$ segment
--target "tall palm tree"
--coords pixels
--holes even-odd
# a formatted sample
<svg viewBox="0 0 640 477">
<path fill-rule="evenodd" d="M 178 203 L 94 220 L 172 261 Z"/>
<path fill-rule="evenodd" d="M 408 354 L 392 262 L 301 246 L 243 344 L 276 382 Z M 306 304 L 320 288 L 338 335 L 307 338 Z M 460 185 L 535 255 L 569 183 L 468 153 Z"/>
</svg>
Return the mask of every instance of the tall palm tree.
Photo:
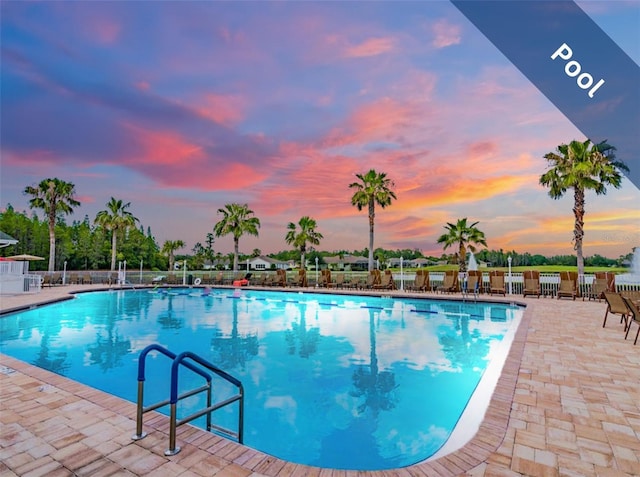
<svg viewBox="0 0 640 477">
<path fill-rule="evenodd" d="M 168 256 L 169 262 L 169 271 L 174 271 L 174 255 L 175 251 L 185 246 L 185 242 L 181 240 L 168 240 L 164 242 L 161 253 Z"/>
<path fill-rule="evenodd" d="M 479 230 L 476 226 L 479 222 L 475 222 L 471 224 L 467 224 L 467 218 L 458 219 L 455 224 L 449 222 L 444 228 L 448 231 L 437 239 L 437 243 L 443 243 L 445 251 L 449 246 L 458 245 L 458 256 L 459 272 L 466 272 L 466 255 L 467 251 L 476 252 L 475 244 L 487 246 L 485 236 L 483 232 Z"/>
<path fill-rule="evenodd" d="M 218 213 L 223 215 L 222 219 L 216 223 L 213 230 L 217 237 L 232 234 L 234 242 L 233 270 L 237 271 L 238 265 L 239 239 L 242 235 L 246 234 L 258 236 L 258 230 L 260 227 L 260 220 L 254 216 L 254 212 L 248 208 L 248 204 L 241 204 L 233 203 L 231 204 L 226 204 L 224 208 L 218 209 Z"/>
<path fill-rule="evenodd" d="M 295 223 L 290 222 L 287 227 L 288 231 L 285 238 L 286 243 L 295 247 L 301 251 L 301 268 L 304 269 L 306 264 L 305 257 L 307 243 L 314 245 L 319 245 L 320 241 L 323 237 L 323 235 L 315 230 L 317 224 L 315 220 L 307 216 L 303 216 L 298 223 L 300 230 L 298 231 Z"/>
<path fill-rule="evenodd" d="M 95 219 L 95 223 L 111 231 L 112 235 L 111 267 L 111 271 L 115 270 L 116 257 L 117 253 L 117 238 L 119 233 L 126 233 L 127 229 L 134 226 L 139 221 L 131 212 L 127 210 L 130 206 L 130 202 L 124 203 L 122 200 L 111 197 L 107 205 L 107 209 L 98 212 Z"/>
<path fill-rule="evenodd" d="M 375 206 L 377 204 L 384 208 L 391 204 L 392 200 L 396 200 L 396 195 L 391 189 L 394 185 L 393 181 L 386 177 L 386 173 L 379 173 L 372 169 L 365 174 L 355 174 L 360 182 L 350 183 L 349 188 L 357 189 L 352 197 L 351 202 L 360 212 L 364 207 L 368 207 L 369 229 L 369 242 L 368 267 L 369 271 L 373 270 L 374 234 L 374 228 Z"/>
<path fill-rule="evenodd" d="M 62 214 L 69 214 L 73 212 L 73 208 L 82 205 L 74 198 L 75 192 L 75 184 L 63 181 L 57 178 L 49 178 L 43 180 L 36 186 L 27 186 L 24 190 L 24 194 L 33 196 L 29 202 L 31 209 L 35 208 L 42 209 L 48 218 L 49 234 L 49 254 L 48 271 L 51 272 L 55 270 L 55 227 L 58 216 Z"/>
<path fill-rule="evenodd" d="M 585 191 L 589 189 L 594 190 L 598 196 L 606 193 L 606 186 L 610 185 L 620 189 L 622 180 L 622 171 L 629 172 L 628 167 L 622 162 L 616 160 L 614 152 L 615 148 L 604 141 L 593 145 L 589 139 L 583 142 L 573 140 L 568 144 L 557 145 L 557 152 L 548 152 L 544 157 L 548 162 L 550 169 L 540 176 L 540 184 L 549 188 L 549 194 L 554 200 L 562 197 L 568 189 L 573 189 L 574 195 L 574 205 L 573 210 L 575 218 L 573 236 L 574 247 L 576 251 L 578 272 L 581 276 L 584 272 L 584 261 L 582 248 L 584 233 L 585 197 Z"/>
</svg>

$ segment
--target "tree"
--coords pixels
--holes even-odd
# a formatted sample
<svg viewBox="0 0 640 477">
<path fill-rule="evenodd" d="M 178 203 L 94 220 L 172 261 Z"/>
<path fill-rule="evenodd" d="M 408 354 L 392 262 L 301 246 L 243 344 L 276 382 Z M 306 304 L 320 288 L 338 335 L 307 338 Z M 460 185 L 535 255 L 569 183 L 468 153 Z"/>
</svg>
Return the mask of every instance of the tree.
<svg viewBox="0 0 640 477">
<path fill-rule="evenodd" d="M 352 205 L 356 206 L 360 212 L 364 207 L 368 207 L 369 229 L 368 267 L 369 271 L 373 270 L 374 232 L 375 204 L 377 204 L 384 208 L 391 204 L 392 200 L 396 200 L 396 195 L 391 189 L 394 185 L 393 181 L 386 177 L 386 173 L 379 173 L 372 169 L 365 174 L 355 174 L 360 182 L 350 183 L 349 188 L 356 190 L 351 200 Z"/>
<path fill-rule="evenodd" d="M 98 212 L 94 222 L 98 225 L 103 227 L 107 230 L 110 230 L 112 235 L 111 240 L 111 263 L 110 270 L 114 272 L 115 268 L 117 249 L 117 239 L 118 233 L 126 233 L 127 229 L 134 226 L 138 220 L 131 212 L 127 210 L 130 206 L 130 202 L 124 203 L 122 200 L 111 197 L 107 205 L 107 209 Z"/>
<path fill-rule="evenodd" d="M 73 212 L 73 208 L 82 205 L 74 198 L 75 192 L 75 184 L 63 181 L 57 178 L 50 178 L 42 180 L 37 186 L 27 186 L 24 191 L 24 194 L 33 196 L 29 202 L 31 209 L 42 209 L 48 218 L 49 234 L 49 256 L 48 271 L 51 272 L 55 270 L 55 231 L 56 221 L 59 216 L 63 214 L 69 214 Z"/>
<path fill-rule="evenodd" d="M 248 204 L 241 204 L 234 203 L 230 204 L 226 204 L 224 208 L 218 209 L 218 213 L 223 215 L 223 218 L 214 225 L 214 232 L 217 237 L 232 234 L 234 243 L 233 266 L 233 270 L 237 272 L 238 263 L 239 243 L 239 239 L 242 235 L 247 234 L 258 236 L 258 230 L 260 227 L 260 220 L 254 216 L 254 212 L 248 208 Z"/>
<path fill-rule="evenodd" d="M 168 240 L 164 242 L 161 252 L 168 256 L 169 264 L 169 271 L 174 271 L 174 255 L 175 251 L 179 249 L 184 247 L 185 245 L 184 241 L 180 240 Z"/>
<path fill-rule="evenodd" d="M 549 188 L 549 196 L 555 199 L 561 198 L 569 189 L 573 189 L 574 195 L 574 223 L 573 240 L 577 258 L 577 266 L 579 275 L 584 274 L 584 261 L 582 248 L 584 235 L 585 191 L 590 189 L 595 191 L 597 195 L 606 194 L 606 186 L 610 185 L 620 189 L 622 181 L 622 171 L 629 172 L 628 167 L 622 162 L 616 160 L 614 152 L 615 148 L 604 141 L 593 145 L 589 139 L 583 142 L 573 140 L 568 144 L 557 145 L 557 152 L 549 152 L 543 156 L 548 162 L 550 169 L 541 176 L 539 181 L 541 185 Z"/>
<path fill-rule="evenodd" d="M 300 230 L 298 231 L 295 223 L 290 222 L 287 227 L 288 231 L 285 238 L 286 243 L 300 250 L 301 256 L 301 269 L 305 270 L 306 266 L 305 258 L 307 243 L 314 245 L 319 245 L 320 241 L 323 237 L 323 235 L 315 230 L 317 224 L 315 220 L 307 216 L 303 216 L 298 223 Z"/>
<path fill-rule="evenodd" d="M 467 218 L 458 219 L 456 224 L 448 223 L 444 228 L 448 231 L 437 239 L 437 243 L 443 243 L 445 251 L 449 247 L 457 244 L 459 248 L 458 255 L 459 272 L 466 272 L 466 255 L 467 251 L 476 252 L 475 244 L 487 246 L 484 233 L 475 227 L 480 222 L 475 222 L 471 224 L 467 224 Z"/>
</svg>

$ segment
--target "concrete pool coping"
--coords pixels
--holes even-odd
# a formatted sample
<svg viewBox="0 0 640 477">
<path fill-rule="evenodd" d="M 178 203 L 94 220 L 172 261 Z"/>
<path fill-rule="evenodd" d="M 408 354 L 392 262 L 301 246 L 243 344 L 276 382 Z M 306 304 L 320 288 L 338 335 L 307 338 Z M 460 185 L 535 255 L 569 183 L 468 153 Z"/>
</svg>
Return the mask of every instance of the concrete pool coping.
<svg viewBox="0 0 640 477">
<path fill-rule="evenodd" d="M 135 404 L 104 393 L 1 354 L 0 384 L 2 391 L 0 453 L 2 475 L 191 475 L 285 476 L 296 475 L 364 476 L 491 475 L 638 475 L 640 469 L 640 348 L 627 341 L 615 317 L 609 318 L 607 328 L 600 327 L 606 307 L 605 303 L 515 297 L 490 301 L 527 303 L 526 309 L 483 421 L 476 435 L 460 449 L 438 459 L 391 471 L 348 471 L 316 468 L 289 463 L 189 426 L 178 428 L 178 440 L 183 450 L 174 457 L 165 457 L 163 453 L 168 444 L 168 417 L 159 414 L 144 420 L 150 436 L 140 441 L 129 440 L 135 431 Z M 40 294 L 2 298 L 0 311 L 30 306 L 36 303 L 68 297 L 68 292 L 105 289 L 99 285 L 44 289 Z M 437 298 L 462 298 L 458 295 L 393 292 L 394 296 Z M 374 295 L 386 295 L 390 293 L 376 291 Z"/>
</svg>

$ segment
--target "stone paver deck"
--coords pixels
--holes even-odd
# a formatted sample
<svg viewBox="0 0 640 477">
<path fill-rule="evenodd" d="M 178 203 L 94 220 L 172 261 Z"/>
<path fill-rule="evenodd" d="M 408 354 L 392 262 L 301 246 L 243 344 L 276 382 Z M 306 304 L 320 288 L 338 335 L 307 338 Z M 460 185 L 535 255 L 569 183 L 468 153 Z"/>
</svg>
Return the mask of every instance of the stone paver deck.
<svg viewBox="0 0 640 477">
<path fill-rule="evenodd" d="M 107 476 L 114 475 L 271 477 L 300 476 L 352 477 L 359 476 L 516 476 L 640 476 L 640 346 L 625 338 L 616 315 L 608 319 L 606 328 L 601 328 L 606 304 L 598 302 L 527 298 L 518 297 L 513 299 L 528 306 L 484 419 L 477 434 L 461 449 L 439 459 L 391 471 L 368 472 L 321 469 L 286 462 L 187 425 L 178 428 L 177 440 L 183 451 L 172 457 L 163 456 L 168 442 L 168 417 L 158 414 L 145 417 L 145 428 L 150 434 L 141 441 L 130 440 L 135 431 L 135 405 L 129 402 L 0 354 L 0 476 Z M 90 286 L 45 289 L 37 295 L 0 297 L 0 311 L 58 299 L 74 289 L 87 290 Z"/>
</svg>

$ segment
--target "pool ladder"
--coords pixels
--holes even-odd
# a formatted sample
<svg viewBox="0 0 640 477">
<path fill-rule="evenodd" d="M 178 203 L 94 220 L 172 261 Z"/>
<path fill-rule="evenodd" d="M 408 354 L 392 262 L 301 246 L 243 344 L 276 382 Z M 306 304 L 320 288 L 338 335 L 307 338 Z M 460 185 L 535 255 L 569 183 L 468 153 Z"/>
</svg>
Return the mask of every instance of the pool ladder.
<svg viewBox="0 0 640 477">
<path fill-rule="evenodd" d="M 164 453 L 167 457 L 179 453 L 181 448 L 176 446 L 176 428 L 206 414 L 206 425 L 207 431 L 215 430 L 223 434 L 236 439 L 239 443 L 243 444 L 244 398 L 244 390 L 240 381 L 192 352 L 184 352 L 178 355 L 159 345 L 153 344 L 146 347 L 140 354 L 138 366 L 138 394 L 137 401 L 136 434 L 132 436 L 132 440 L 141 440 L 148 434 L 143 431 L 143 414 L 170 404 L 170 437 L 169 447 Z M 157 351 L 173 360 L 171 368 L 170 399 L 144 407 L 145 364 L 147 355 L 152 351 Z M 211 413 L 234 402 L 239 402 L 238 423 L 238 431 L 236 432 L 211 423 Z M 207 403 L 206 408 L 179 420 L 177 418 L 177 404 L 180 400 L 207 391 Z M 181 365 L 201 376 L 208 382 L 202 386 L 178 395 L 178 372 Z M 212 381 L 213 375 L 204 370 L 206 369 L 237 387 L 237 394 L 212 405 Z M 194 365 L 192 360 L 200 366 Z"/>
</svg>

